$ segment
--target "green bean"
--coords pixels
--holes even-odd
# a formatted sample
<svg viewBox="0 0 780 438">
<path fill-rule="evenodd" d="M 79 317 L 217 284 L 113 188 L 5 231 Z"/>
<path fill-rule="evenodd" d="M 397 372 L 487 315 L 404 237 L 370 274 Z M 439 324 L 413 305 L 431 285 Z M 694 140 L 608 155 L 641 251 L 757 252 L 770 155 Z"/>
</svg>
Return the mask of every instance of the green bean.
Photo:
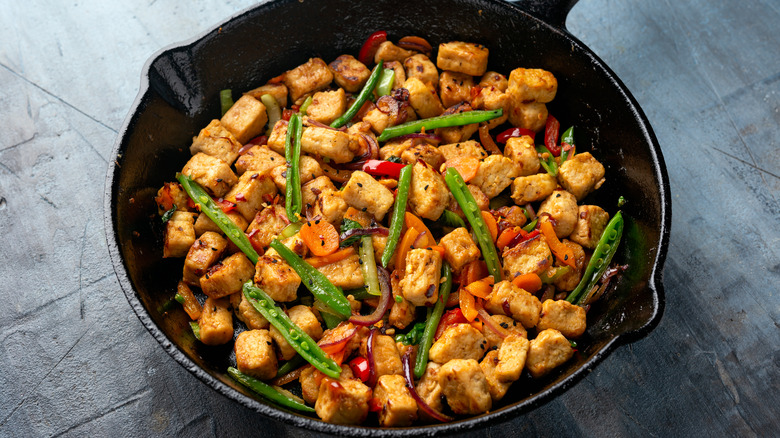
<svg viewBox="0 0 780 438">
<path fill-rule="evenodd" d="M 493 277 L 495 283 L 502 281 L 502 273 L 501 266 L 491 234 L 481 215 L 480 210 L 466 184 L 457 170 L 453 167 L 449 167 L 446 172 L 445 177 L 445 181 L 465 215 L 473 230 L 481 249 L 483 257 L 487 265 L 488 271 Z"/>
<path fill-rule="evenodd" d="M 531 232 L 536 226 L 538 222 L 538 219 L 534 219 L 533 221 L 528 224 L 524 227 L 522 229 L 527 232 Z"/>
<path fill-rule="evenodd" d="M 417 132 L 424 128 L 428 131 L 438 128 L 461 126 L 491 120 L 502 116 L 503 111 L 501 108 L 489 111 L 471 111 L 460 113 L 445 115 L 424 119 L 417 120 L 386 128 L 377 139 L 380 142 L 386 141 L 392 138 Z"/>
<path fill-rule="evenodd" d="M 312 96 L 308 96 L 300 107 L 299 109 L 299 113 L 301 116 L 306 115 L 307 115 L 307 111 L 313 100 Z"/>
<path fill-rule="evenodd" d="M 386 245 L 383 252 L 381 259 L 382 266 L 387 268 L 395 252 L 396 247 L 399 241 L 404 223 L 404 219 L 408 198 L 412 173 L 412 165 L 407 165 L 401 169 L 399 174 L 397 195 L 395 201 L 394 210 L 390 222 L 390 228 Z"/>
<path fill-rule="evenodd" d="M 600 279 L 608 267 L 619 245 L 621 238 L 624 225 L 624 220 L 620 211 L 618 211 L 609 222 L 604 230 L 587 266 L 580 282 L 576 288 L 572 291 L 566 299 L 571 303 L 579 305 L 586 293 L 592 289 Z"/>
<path fill-rule="evenodd" d="M 308 362 L 300 355 L 294 355 L 291 359 L 287 361 L 279 367 L 277 372 L 276 377 L 280 377 L 285 375 L 299 368 Z"/>
<path fill-rule="evenodd" d="M 224 115 L 234 104 L 232 96 L 232 90 L 228 89 L 223 89 L 220 93 L 221 114 Z"/>
<path fill-rule="evenodd" d="M 268 120 L 267 123 L 266 135 L 270 137 L 272 131 L 275 125 L 282 117 L 282 111 L 279 104 L 275 98 L 269 94 L 263 94 L 260 100 L 265 106 Z"/>
<path fill-rule="evenodd" d="M 178 173 L 176 177 L 191 199 L 199 206 L 201 211 L 215 223 L 236 246 L 255 264 L 258 262 L 259 256 L 255 250 L 244 232 L 238 228 L 234 222 L 226 215 L 200 185 L 188 176 Z"/>
<path fill-rule="evenodd" d="M 369 294 L 376 296 L 381 295 L 377 270 L 372 239 L 372 235 L 366 235 L 361 237 L 361 244 L 359 248 L 359 257 L 361 269 L 366 287 Z"/>
<path fill-rule="evenodd" d="M 290 119 L 285 139 L 285 157 L 287 161 L 286 180 L 285 203 L 286 212 L 288 219 L 292 222 L 298 222 L 302 206 L 302 199 L 300 179 L 300 168 L 299 168 L 301 149 L 300 143 L 302 135 L 302 127 L 301 120 L 298 114 L 293 114 Z"/>
<path fill-rule="evenodd" d="M 356 99 L 347 111 L 347 112 L 333 122 L 330 126 L 334 128 L 338 128 L 349 122 L 357 113 L 366 101 L 372 94 L 379 80 L 380 75 L 382 71 L 382 62 L 380 59 L 363 88 L 358 95 Z"/>
<path fill-rule="evenodd" d="M 244 283 L 243 290 L 244 296 L 256 310 L 260 313 L 279 331 L 282 336 L 304 359 L 326 375 L 335 378 L 339 378 L 341 370 L 340 366 L 322 351 L 313 339 L 299 327 L 291 321 L 289 317 L 280 309 L 275 306 L 275 302 L 263 291 L 250 282 Z"/>
<path fill-rule="evenodd" d="M 234 367 L 228 367 L 228 374 L 235 380 L 265 398 L 282 406 L 308 413 L 315 413 L 314 409 L 282 393 L 271 386 L 259 380 L 244 374 Z"/>
<path fill-rule="evenodd" d="M 395 78 L 395 69 L 383 69 L 383 70 L 377 85 L 377 94 L 379 97 L 389 95 L 392 90 L 394 84 Z"/>
<path fill-rule="evenodd" d="M 189 324 L 193 333 L 193 334 L 197 340 L 200 340 L 200 327 L 198 322 L 191 321 Z"/>
<path fill-rule="evenodd" d="M 427 364 L 429 351 L 433 342 L 435 333 L 445 309 L 452 287 L 453 282 L 451 269 L 448 263 L 444 262 L 442 266 L 442 277 L 446 280 L 441 284 L 439 297 L 428 318 L 419 345 L 414 368 L 414 374 L 416 378 L 421 378 L 425 371 Z"/>
<path fill-rule="evenodd" d="M 575 146 L 573 132 L 573 125 L 563 133 L 561 137 L 561 143 L 566 143 L 573 147 Z M 568 157 L 569 151 L 562 149 L 560 159 L 560 163 L 563 163 Z"/>
<path fill-rule="evenodd" d="M 564 275 L 569 272 L 570 269 L 569 266 L 563 266 L 561 267 L 557 267 L 552 275 L 548 275 L 549 269 L 542 271 L 539 276 L 543 284 L 549 284 L 553 283 Z"/>
<path fill-rule="evenodd" d="M 537 153 L 543 155 L 540 158 L 540 164 L 549 174 L 553 176 L 557 176 L 558 172 L 558 166 L 552 153 L 543 145 L 536 146 Z"/>
<path fill-rule="evenodd" d="M 337 313 L 348 318 L 351 314 L 351 308 L 349 302 L 346 298 L 341 290 L 335 286 L 320 272 L 283 244 L 279 240 L 275 239 L 271 242 L 270 247 L 275 249 L 286 262 L 294 269 L 301 279 L 301 281 L 312 293 L 315 297 L 327 305 Z"/>
<path fill-rule="evenodd" d="M 449 210 L 445 209 L 442 214 L 439 220 L 443 225 L 455 228 L 466 227 L 464 220 L 460 216 L 453 212 Z"/>
</svg>

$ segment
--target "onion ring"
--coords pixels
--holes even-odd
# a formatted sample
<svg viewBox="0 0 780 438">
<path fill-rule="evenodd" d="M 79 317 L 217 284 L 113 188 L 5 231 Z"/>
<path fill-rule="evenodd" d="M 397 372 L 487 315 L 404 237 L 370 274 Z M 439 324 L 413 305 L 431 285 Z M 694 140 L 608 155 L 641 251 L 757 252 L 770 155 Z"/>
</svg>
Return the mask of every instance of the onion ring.
<svg viewBox="0 0 780 438">
<path fill-rule="evenodd" d="M 454 420 L 454 418 L 444 414 L 434 409 L 423 400 L 421 396 L 417 393 L 412 376 L 411 369 L 411 353 L 412 349 L 410 347 L 404 354 L 402 358 L 402 362 L 405 380 L 406 380 L 406 385 L 411 395 L 417 403 L 419 408 L 431 417 L 441 422 L 448 422 Z"/>
<path fill-rule="evenodd" d="M 349 321 L 357 325 L 368 326 L 376 323 L 382 319 L 389 308 L 390 308 L 392 300 L 392 295 L 388 272 L 380 266 L 377 266 L 377 270 L 381 293 L 379 303 L 376 309 L 370 315 L 354 315 L 349 318 Z"/>
</svg>

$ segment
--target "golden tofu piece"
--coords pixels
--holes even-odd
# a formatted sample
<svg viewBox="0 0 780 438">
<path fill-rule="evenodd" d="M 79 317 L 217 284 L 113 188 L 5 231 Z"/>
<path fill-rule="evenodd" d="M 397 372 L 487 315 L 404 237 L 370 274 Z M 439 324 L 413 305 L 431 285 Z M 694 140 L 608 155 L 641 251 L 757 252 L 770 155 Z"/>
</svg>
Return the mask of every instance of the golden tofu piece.
<svg viewBox="0 0 780 438">
<path fill-rule="evenodd" d="M 478 362 L 473 359 L 454 359 L 443 365 L 439 371 L 439 382 L 442 387 L 442 392 L 446 399 L 448 404 L 454 413 L 459 415 L 472 414 L 477 414 L 489 411 L 492 406 L 492 400 L 486 378 Z"/>
<path fill-rule="evenodd" d="M 336 84 L 340 87 L 351 93 L 355 93 L 360 91 L 370 76 L 371 72 L 365 65 L 351 55 L 341 55 L 332 62 L 328 66 L 333 75 Z"/>
<path fill-rule="evenodd" d="M 558 331 L 554 329 L 546 329 L 539 332 L 536 338 L 531 341 L 526 360 L 526 367 L 533 378 L 538 378 L 544 376 L 555 368 L 568 361 L 575 354 L 568 340 Z"/>
<path fill-rule="evenodd" d="M 307 94 L 326 88 L 333 81 L 333 75 L 323 60 L 319 58 L 311 58 L 309 61 L 287 72 L 284 76 L 284 83 L 288 88 L 290 100 L 294 103 Z"/>
<path fill-rule="evenodd" d="M 252 146 L 249 150 L 239 157 L 235 164 L 236 169 L 239 174 L 251 171 L 258 174 L 263 175 L 267 174 L 272 169 L 286 164 L 285 157 L 271 150 L 265 146 Z"/>
<path fill-rule="evenodd" d="M 444 156 L 445 160 L 448 160 L 459 157 L 474 157 L 480 159 L 486 158 L 488 155 L 480 143 L 473 140 L 468 140 L 468 141 L 439 145 L 439 150 Z"/>
<path fill-rule="evenodd" d="M 513 161 L 520 166 L 520 176 L 527 176 L 534 175 L 540 170 L 540 162 L 534 144 L 534 138 L 527 135 L 519 137 L 513 137 L 507 140 L 504 150 L 504 156 L 508 157 Z"/>
<path fill-rule="evenodd" d="M 218 158 L 199 152 L 189 159 L 182 170 L 182 174 L 188 176 L 215 197 L 222 197 L 238 180 L 238 179 L 227 163 Z"/>
<path fill-rule="evenodd" d="M 524 241 L 512 248 L 505 249 L 503 254 L 504 276 L 510 280 L 519 275 L 530 273 L 534 273 L 538 274 L 552 266 L 552 254 L 543 235 Z"/>
<path fill-rule="evenodd" d="M 480 87 L 485 88 L 495 87 L 497 89 L 502 92 L 506 91 L 508 87 L 508 82 L 507 78 L 503 74 L 493 71 L 487 71 L 481 78 L 478 84 Z"/>
<path fill-rule="evenodd" d="M 486 196 L 491 199 L 499 195 L 505 189 L 510 186 L 512 182 L 520 173 L 520 169 L 518 165 L 509 158 L 498 154 L 486 157 L 481 163 L 479 169 L 474 177 L 470 182 L 481 189 Z"/>
<path fill-rule="evenodd" d="M 609 221 L 609 214 L 600 207 L 595 205 L 581 205 L 578 209 L 577 222 L 569 238 L 573 241 L 587 248 L 591 249 L 595 248 Z"/>
<path fill-rule="evenodd" d="M 397 375 L 384 375 L 379 377 L 373 393 L 382 409 L 378 414 L 379 424 L 384 427 L 395 426 L 410 426 L 417 418 L 417 403 L 414 399 L 406 386 L 404 377 Z"/>
<path fill-rule="evenodd" d="M 196 240 L 196 235 L 194 227 L 195 218 L 198 214 L 182 211 L 175 211 L 166 224 L 163 251 L 163 258 L 176 257 L 186 257 L 190 248 Z"/>
<path fill-rule="evenodd" d="M 190 248 L 184 262 L 183 273 L 183 279 L 188 285 L 200 286 L 200 277 L 205 274 L 208 268 L 216 263 L 221 257 L 228 245 L 227 240 L 219 234 L 214 232 L 209 231 L 202 234 Z"/>
<path fill-rule="evenodd" d="M 300 285 L 301 280 L 297 273 L 283 260 L 280 257 L 264 255 L 258 261 L 256 266 L 255 283 L 273 299 L 280 302 L 292 301 L 297 298 L 297 290 Z"/>
<path fill-rule="evenodd" d="M 259 101 L 263 95 L 267 94 L 273 97 L 282 109 L 287 106 L 287 101 L 288 91 L 287 86 L 282 83 L 269 83 L 267 84 L 244 93 L 246 95 L 250 95 Z"/>
<path fill-rule="evenodd" d="M 408 79 L 414 77 L 434 88 L 436 88 L 439 82 L 439 73 L 433 62 L 424 54 L 416 54 L 406 58 L 403 62 L 404 70 Z"/>
<path fill-rule="evenodd" d="M 210 122 L 207 126 L 200 131 L 198 137 L 193 137 L 193 141 L 189 151 L 194 155 L 200 152 L 220 159 L 226 163 L 231 164 L 238 158 L 241 145 L 239 141 L 220 121 L 215 119 Z"/>
<path fill-rule="evenodd" d="M 510 72 L 507 91 L 509 94 L 514 96 L 519 102 L 526 103 L 536 102 L 543 103 L 548 103 L 552 101 L 556 94 L 558 85 L 557 80 L 551 72 L 540 69 L 533 69 L 517 68 Z"/>
<path fill-rule="evenodd" d="M 413 165 L 408 201 L 411 212 L 422 218 L 433 220 L 437 220 L 441 215 L 448 204 L 450 199 L 450 193 L 441 175 L 434 170 L 419 162 Z"/>
<path fill-rule="evenodd" d="M 531 202 L 536 202 L 546 198 L 551 195 L 557 186 L 557 179 L 548 173 L 543 173 L 526 176 L 521 176 L 516 178 L 512 183 L 512 192 L 511 196 L 517 205 L 524 205 Z"/>
<path fill-rule="evenodd" d="M 397 46 L 389 41 L 385 41 L 380 44 L 374 57 L 374 62 L 378 64 L 381 60 L 385 62 L 392 61 L 397 61 L 402 62 L 407 58 L 415 54 L 416 53 Z"/>
<path fill-rule="evenodd" d="M 277 370 L 277 361 L 268 330 L 252 330 L 241 332 L 237 337 L 235 341 L 234 347 L 236 358 L 236 362 L 238 370 L 247 375 L 263 380 L 267 380 L 275 377 Z"/>
<path fill-rule="evenodd" d="M 241 292 L 243 284 L 251 280 L 255 273 L 254 265 L 242 252 L 238 252 L 224 259 L 221 263 L 211 266 L 200 279 L 200 286 L 205 295 L 216 299 L 236 293 Z"/>
<path fill-rule="evenodd" d="M 389 209 L 393 206 L 394 200 L 393 193 L 370 175 L 362 171 L 354 171 L 349 179 L 342 189 L 341 193 L 344 200 L 351 206 L 359 210 L 367 212 L 374 216 L 377 221 L 381 221 Z"/>
<path fill-rule="evenodd" d="M 345 92 L 343 88 L 338 88 L 337 90 L 331 91 L 321 91 L 317 92 L 313 95 L 312 102 L 307 110 L 308 117 L 318 122 L 329 125 L 347 111 L 347 102 Z"/>
<path fill-rule="evenodd" d="M 445 364 L 454 359 L 467 359 L 480 360 L 487 351 L 487 342 L 481 332 L 467 323 L 450 325 L 438 339 L 434 342 L 429 351 L 429 359 L 434 362 L 441 364 Z"/>
<path fill-rule="evenodd" d="M 372 395 L 372 389 L 357 380 L 335 380 L 327 378 L 322 380 L 315 405 L 316 414 L 325 422 L 335 424 L 357 425 L 362 423 L 368 415 L 369 401 Z"/>
<path fill-rule="evenodd" d="M 514 126 L 538 132 L 544 128 L 548 117 L 548 110 L 545 104 L 538 102 L 524 103 L 520 101 L 514 96 L 510 96 L 510 110 L 508 116 L 509 122 Z"/>
<path fill-rule="evenodd" d="M 427 305 L 433 305 L 438 298 L 439 281 L 441 273 L 442 259 L 440 253 L 434 250 L 421 248 L 423 249 L 412 249 L 407 253 L 406 258 L 405 275 L 401 280 L 400 285 L 404 298 L 416 306 Z"/>
<path fill-rule="evenodd" d="M 200 329 L 200 341 L 207 345 L 221 345 L 230 341 L 233 336 L 233 331 L 232 314 L 229 309 L 230 303 L 228 298 L 217 299 L 208 297 L 203 306 L 203 310 L 198 322 Z"/>
<path fill-rule="evenodd" d="M 328 158 L 337 163 L 345 163 L 351 161 L 359 149 L 359 145 L 356 141 L 352 141 L 350 134 L 341 131 L 312 126 L 304 128 L 301 140 L 301 148 L 302 152 L 316 156 Z"/>
<path fill-rule="evenodd" d="M 586 313 L 584 308 L 573 304 L 565 300 L 552 300 L 548 299 L 542 305 L 542 309 L 540 319 L 538 325 L 538 330 L 553 329 L 558 331 L 567 338 L 576 338 L 582 335 L 586 329 Z"/>
<path fill-rule="evenodd" d="M 479 44 L 470 43 L 458 41 L 447 42 L 440 44 L 436 63 L 438 68 L 442 70 L 448 70 L 466 74 L 472 76 L 481 76 L 486 72 L 488 60 L 489 50 L 485 47 Z"/>
<path fill-rule="evenodd" d="M 256 99 L 250 95 L 242 95 L 234 104 L 223 116 L 221 120 L 221 124 L 234 135 L 237 140 L 242 144 L 246 143 L 253 138 L 261 134 L 268 120 L 265 106 L 260 100 Z"/>
<path fill-rule="evenodd" d="M 254 171 L 245 172 L 239 177 L 238 182 L 223 198 L 227 201 L 236 204 L 236 210 L 248 221 L 252 221 L 255 216 L 261 209 L 263 204 L 268 202 L 273 199 L 277 192 L 277 188 L 270 176 Z"/>
<path fill-rule="evenodd" d="M 540 216 L 540 221 L 546 221 L 550 219 L 546 216 L 541 216 L 542 213 L 547 213 L 553 220 L 551 222 L 558 238 L 568 237 L 574 229 L 578 219 L 578 212 L 577 201 L 574 195 L 563 189 L 557 189 L 552 192 L 541 204 L 537 212 Z"/>
<path fill-rule="evenodd" d="M 578 201 L 583 199 L 589 193 L 601 187 L 605 180 L 604 176 L 605 172 L 604 166 L 598 161 L 588 152 L 583 152 L 575 155 L 566 160 L 560 167 L 558 177 L 559 183 L 567 190 L 575 196 Z"/>
<path fill-rule="evenodd" d="M 440 76 L 439 85 L 439 92 L 443 106 L 447 108 L 471 100 L 471 90 L 474 85 L 473 77 L 469 75 L 452 71 L 443 71 Z"/>
<path fill-rule="evenodd" d="M 445 258 L 452 268 L 454 272 L 458 273 L 467 264 L 480 258 L 481 253 L 467 229 L 463 227 L 459 227 L 441 238 L 440 245 L 444 247 L 445 251 Z"/>
<path fill-rule="evenodd" d="M 413 77 L 406 79 L 404 86 L 409 92 L 409 102 L 412 107 L 418 116 L 423 119 L 438 116 L 444 112 L 444 108 L 435 89 L 428 86 L 418 78 Z"/>
<path fill-rule="evenodd" d="M 515 286 L 509 281 L 505 280 L 494 285 L 493 291 L 489 294 L 485 303 L 485 309 L 492 314 L 499 314 L 509 316 L 522 324 L 526 328 L 532 328 L 536 326 L 538 322 L 541 309 L 541 304 L 538 298 L 524 290 Z"/>
</svg>

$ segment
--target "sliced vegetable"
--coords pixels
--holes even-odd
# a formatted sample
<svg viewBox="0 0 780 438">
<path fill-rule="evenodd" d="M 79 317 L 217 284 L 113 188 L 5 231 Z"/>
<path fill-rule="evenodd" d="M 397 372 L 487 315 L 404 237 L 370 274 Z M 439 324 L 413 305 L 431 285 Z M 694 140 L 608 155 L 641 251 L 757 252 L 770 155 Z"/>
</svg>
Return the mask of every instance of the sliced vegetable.
<svg viewBox="0 0 780 438">
<path fill-rule="evenodd" d="M 453 212 L 449 210 L 445 209 L 441 216 L 439 220 L 446 226 L 450 227 L 455 228 L 465 227 L 466 225 L 464 221 L 460 216 Z"/>
<path fill-rule="evenodd" d="M 377 66 L 375 66 L 373 71 L 363 88 L 358 95 L 356 99 L 345 113 L 333 122 L 329 125 L 334 128 L 338 128 L 346 124 L 351 120 L 373 93 L 379 79 L 380 74 L 382 71 L 382 62 L 380 61 Z"/>
<path fill-rule="evenodd" d="M 406 333 L 400 333 L 395 335 L 395 341 L 403 343 L 405 345 L 416 345 L 420 342 L 426 326 L 426 322 L 418 322 Z M 428 313 L 432 310 L 429 308 Z"/>
<path fill-rule="evenodd" d="M 333 310 L 321 301 L 316 299 L 313 302 L 312 307 L 318 310 L 323 319 L 328 329 L 332 329 L 338 326 L 342 322 L 346 319 L 343 315 L 336 314 Z"/>
<path fill-rule="evenodd" d="M 469 322 L 474 321 L 478 313 L 476 307 L 475 298 L 467 289 L 463 288 L 459 290 L 459 303 L 460 309 L 464 318 Z"/>
<path fill-rule="evenodd" d="M 320 272 L 302 259 L 295 253 L 275 238 L 270 244 L 289 265 L 294 269 L 301 279 L 301 282 L 311 291 L 313 295 L 331 308 L 337 313 L 346 317 L 351 316 L 351 308 L 348 301 L 341 290 L 335 286 Z"/>
<path fill-rule="evenodd" d="M 389 235 L 381 259 L 381 263 L 383 267 L 387 268 L 391 260 L 401 236 L 401 232 L 403 227 L 409 192 L 412 172 L 412 165 L 406 165 L 401 170 L 399 174 L 397 192 L 395 200 L 393 213 L 391 217 Z"/>
<path fill-rule="evenodd" d="M 196 339 L 200 341 L 201 337 L 200 336 L 200 327 L 198 322 L 192 321 L 189 324 L 194 335 Z"/>
<path fill-rule="evenodd" d="M 539 156 L 540 165 L 552 176 L 557 176 L 558 172 L 558 166 L 555 160 L 555 156 L 551 153 L 549 149 L 543 145 L 537 145 L 536 149 Z"/>
<path fill-rule="evenodd" d="M 568 266 L 564 266 L 560 267 L 555 267 L 549 268 L 541 273 L 541 275 L 539 275 L 540 279 L 543 284 L 551 284 L 553 283 L 564 275 L 569 272 L 571 268 Z"/>
<path fill-rule="evenodd" d="M 382 294 L 379 283 L 376 261 L 375 260 L 373 243 L 370 235 L 361 236 L 361 244 L 359 248 L 359 255 L 360 265 L 367 291 L 370 295 L 378 296 Z"/>
<path fill-rule="evenodd" d="M 570 293 L 566 300 L 574 304 L 579 304 L 583 297 L 584 292 L 589 291 L 594 287 L 608 267 L 619 245 L 624 226 L 624 220 L 619 210 L 613 217 L 607 225 L 593 253 L 580 282 L 576 288 Z"/>
<path fill-rule="evenodd" d="M 445 174 L 445 181 L 456 200 L 460 206 L 471 226 L 477 239 L 489 272 L 493 277 L 495 282 L 502 281 L 502 271 L 492 236 L 470 191 L 456 169 L 450 167 Z"/>
<path fill-rule="evenodd" d="M 524 231 L 529 233 L 536 228 L 537 222 L 538 224 L 538 219 L 535 219 L 522 228 L 523 230 Z"/>
<path fill-rule="evenodd" d="M 303 412 L 314 413 L 314 409 L 300 402 L 289 396 L 282 393 L 273 387 L 259 380 L 244 374 L 234 367 L 229 367 L 227 371 L 230 376 L 235 380 L 265 398 L 280 405 Z"/>
<path fill-rule="evenodd" d="M 417 403 L 419 408 L 431 417 L 438 421 L 445 422 L 454 420 L 455 419 L 438 411 L 429 406 L 416 391 L 412 374 L 411 359 L 411 349 L 408 349 L 404 354 L 402 358 L 402 364 L 407 387 L 410 393 Z"/>
<path fill-rule="evenodd" d="M 487 277 L 470 283 L 466 287 L 465 285 L 465 290 L 469 292 L 472 295 L 479 298 L 486 299 L 491 292 L 494 284 L 491 277 Z"/>
<path fill-rule="evenodd" d="M 189 196 L 206 216 L 214 222 L 237 247 L 255 264 L 258 262 L 259 256 L 246 235 L 217 205 L 213 199 L 206 193 L 204 189 L 189 177 L 178 172 L 176 177 Z"/>
<path fill-rule="evenodd" d="M 177 287 L 177 293 L 175 297 L 176 301 L 180 302 L 185 311 L 192 320 L 196 320 L 200 318 L 202 311 L 202 307 L 189 287 L 184 283 L 180 281 Z"/>
<path fill-rule="evenodd" d="M 391 161 L 381 160 L 366 160 L 363 164 L 361 170 L 374 176 L 383 176 L 398 179 L 401 171 L 406 166 L 402 163 L 396 163 Z"/>
<path fill-rule="evenodd" d="M 540 290 L 542 286 L 542 280 L 538 274 L 534 273 L 526 273 L 528 274 L 523 274 L 516 277 L 512 280 L 512 284 L 519 288 L 523 289 L 532 294 Z"/>
<path fill-rule="evenodd" d="M 562 263 L 576 270 L 576 261 L 572 249 L 561 242 L 557 237 L 552 225 L 549 221 L 542 221 L 540 225 L 540 231 L 545 237 L 547 243 L 555 257 Z"/>
<path fill-rule="evenodd" d="M 397 46 L 409 50 L 418 51 L 430 57 L 432 52 L 432 47 L 430 43 L 423 38 L 415 36 L 405 36 L 398 41 Z"/>
<path fill-rule="evenodd" d="M 339 250 L 329 255 L 320 257 L 313 257 L 305 259 L 305 262 L 312 266 L 312 267 L 317 268 L 331 264 L 339 261 L 351 256 L 355 254 L 355 249 L 350 246 Z"/>
<path fill-rule="evenodd" d="M 503 328 L 500 324 L 496 324 L 492 317 L 485 310 L 482 305 L 478 305 L 477 310 L 479 319 L 491 330 L 503 339 L 510 335 L 509 331 Z"/>
<path fill-rule="evenodd" d="M 404 217 L 404 221 L 407 228 L 412 228 L 418 231 L 423 240 L 419 242 L 419 246 L 415 246 L 418 248 L 422 247 L 435 246 L 436 242 L 430 230 L 419 217 L 409 212 L 405 212 Z"/>
<path fill-rule="evenodd" d="M 371 327 L 367 339 L 366 347 L 367 357 L 369 368 L 369 375 L 366 384 L 373 388 L 375 385 L 378 378 L 377 371 L 376 362 L 374 353 L 376 336 L 375 335 L 378 330 L 376 327 Z"/>
<path fill-rule="evenodd" d="M 493 242 L 495 242 L 498 236 L 498 225 L 494 216 L 490 212 L 486 211 L 481 211 L 480 213 L 490 233 Z"/>
<path fill-rule="evenodd" d="M 268 119 L 266 133 L 267 136 L 270 136 L 276 123 L 280 120 L 282 116 L 282 112 L 281 108 L 279 104 L 275 98 L 269 94 L 263 94 L 260 99 L 266 108 L 267 118 Z"/>
<path fill-rule="evenodd" d="M 499 250 L 503 251 L 518 236 L 521 236 L 527 233 L 520 227 L 513 227 L 504 229 L 498 237 L 496 241 L 496 245 Z"/>
<path fill-rule="evenodd" d="M 299 168 L 301 150 L 302 124 L 299 115 L 296 113 L 291 116 L 285 139 L 285 155 L 288 165 L 286 172 L 285 207 L 287 216 L 290 222 L 298 222 L 302 206 L 302 199 L 300 179 L 300 166 Z"/>
<path fill-rule="evenodd" d="M 278 378 L 283 376 L 301 367 L 308 362 L 300 355 L 294 355 L 291 359 L 287 361 L 279 367 L 276 376 Z"/>
<path fill-rule="evenodd" d="M 161 219 L 164 224 L 168 222 L 172 216 L 173 214 L 177 209 L 177 205 L 173 204 L 173 206 L 162 215 Z"/>
<path fill-rule="evenodd" d="M 234 104 L 232 96 L 232 89 L 224 89 L 220 91 L 220 97 L 221 113 L 224 117 L 224 115 Z"/>
<path fill-rule="evenodd" d="M 497 146 L 495 142 L 489 133 L 489 129 L 488 125 L 482 123 L 478 129 L 480 142 L 487 151 L 491 154 L 496 154 L 501 155 L 502 153 L 501 149 Z"/>
<path fill-rule="evenodd" d="M 383 318 L 385 314 L 390 308 L 392 301 L 392 294 L 389 276 L 388 272 L 379 266 L 377 269 L 381 295 L 379 299 L 379 303 L 374 312 L 368 315 L 352 315 L 349 319 L 353 324 L 367 326 L 372 325 L 378 322 Z"/>
<path fill-rule="evenodd" d="M 339 247 L 340 238 L 338 232 L 334 226 L 325 220 L 317 220 L 315 221 L 308 221 L 300 228 L 300 237 L 313 254 L 320 257 L 329 255 L 335 252 Z"/>
<path fill-rule="evenodd" d="M 397 252 L 396 259 L 396 269 L 402 275 L 405 269 L 405 264 L 406 256 L 410 249 L 413 249 L 414 243 L 417 239 L 420 233 L 416 229 L 412 228 L 408 228 L 406 232 L 403 236 L 401 240 L 400 245 Z"/>
<path fill-rule="evenodd" d="M 438 340 L 440 337 L 448 327 L 455 324 L 466 323 L 468 322 L 464 316 L 460 308 L 455 308 L 445 313 L 441 319 L 437 328 L 434 336 L 434 340 Z"/>
<path fill-rule="evenodd" d="M 560 127 L 560 124 L 557 119 L 550 114 L 549 113 L 546 121 L 545 132 L 545 145 L 550 152 L 556 157 L 560 156 L 561 152 L 561 148 L 558 143 L 558 139 Z"/>
<path fill-rule="evenodd" d="M 478 158 L 471 156 L 459 156 L 446 161 L 444 165 L 445 170 L 450 167 L 456 168 L 465 181 L 468 182 L 476 176 L 480 166 L 480 161 Z"/>
<path fill-rule="evenodd" d="M 395 78 L 395 69 L 383 69 L 379 80 L 377 86 L 376 92 L 379 97 L 389 95 L 391 92 L 394 84 Z"/>
<path fill-rule="evenodd" d="M 573 151 L 575 147 L 573 132 L 574 127 L 570 127 L 562 134 L 561 139 L 561 143 L 562 151 L 560 157 L 560 162 L 563 163 L 568 158 L 569 154 L 574 155 Z"/>
<path fill-rule="evenodd" d="M 348 363 L 355 377 L 359 379 L 363 382 L 367 381 L 370 373 L 368 360 L 365 357 L 359 356 L 353 359 Z"/>
<path fill-rule="evenodd" d="M 263 291 L 248 281 L 243 287 L 244 296 L 256 310 L 264 316 L 280 333 L 285 340 L 307 361 L 320 371 L 330 377 L 339 378 L 341 371 L 340 366 L 327 355 L 306 332 L 292 322 L 288 316 L 280 309 L 276 307 L 275 302 Z"/>
<path fill-rule="evenodd" d="M 424 374 L 427 364 L 429 351 L 434 340 L 434 336 L 444 313 L 445 307 L 450 295 L 453 281 L 451 268 L 447 262 L 442 264 L 441 277 L 445 280 L 440 285 L 440 291 L 439 296 L 432 310 L 427 317 L 424 330 L 421 337 L 414 368 L 414 375 L 419 379 Z"/>
<path fill-rule="evenodd" d="M 429 130 L 448 127 L 459 126 L 482 122 L 494 119 L 502 116 L 504 110 L 500 109 L 488 111 L 470 111 L 417 120 L 386 128 L 377 139 L 379 141 L 386 141 L 392 138 L 421 131 L 422 129 Z"/>
<path fill-rule="evenodd" d="M 387 33 L 384 31 L 378 31 L 371 34 L 367 39 L 359 51 L 358 60 L 365 65 L 369 65 L 373 62 L 374 56 L 380 45 L 387 40 Z"/>
<path fill-rule="evenodd" d="M 313 100 L 312 96 L 308 96 L 301 105 L 299 109 L 299 113 L 301 116 L 306 115 L 307 115 L 307 111 Z"/>
<path fill-rule="evenodd" d="M 352 245 L 360 240 L 360 235 L 350 235 L 349 233 L 353 230 L 357 230 L 362 229 L 362 225 L 358 222 L 348 218 L 344 218 L 340 229 L 341 233 L 340 237 L 341 241 L 340 246 L 343 247 L 347 247 Z"/>
<path fill-rule="evenodd" d="M 302 222 L 296 222 L 290 224 L 285 227 L 279 235 L 279 239 L 285 239 L 293 236 L 301 230 L 302 226 Z"/>
<path fill-rule="evenodd" d="M 517 137 L 525 136 L 526 135 L 534 138 L 536 134 L 534 131 L 527 129 L 514 127 L 506 130 L 500 133 L 496 137 L 496 141 L 503 144 L 507 142 L 510 138 Z"/>
</svg>

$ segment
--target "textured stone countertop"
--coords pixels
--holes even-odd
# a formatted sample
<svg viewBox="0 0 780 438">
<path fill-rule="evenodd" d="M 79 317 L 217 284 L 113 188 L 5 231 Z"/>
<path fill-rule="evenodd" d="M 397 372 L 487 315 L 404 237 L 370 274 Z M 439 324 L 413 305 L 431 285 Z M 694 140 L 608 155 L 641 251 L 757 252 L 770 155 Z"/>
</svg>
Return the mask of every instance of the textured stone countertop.
<svg viewBox="0 0 780 438">
<path fill-rule="evenodd" d="M 660 325 L 644 339 L 618 349 L 573 388 L 526 415 L 479 432 L 480 436 L 676 436 L 774 436 L 780 428 L 780 325 L 780 140 L 780 4 L 773 0 L 682 0 L 678 1 L 580 0 L 567 19 L 568 29 L 599 55 L 628 86 L 648 116 L 661 145 L 671 181 L 673 225 L 664 278 L 666 309 Z M 253 3 L 247 0 L 173 1 L 30 0 L 5 2 L 0 16 L 0 212 L 0 436 L 185 436 L 304 435 L 255 413 L 211 390 L 169 357 L 136 318 L 118 284 L 107 251 L 103 220 L 104 180 L 114 140 L 138 90 L 142 65 L 156 50 L 199 33 Z"/>
</svg>

